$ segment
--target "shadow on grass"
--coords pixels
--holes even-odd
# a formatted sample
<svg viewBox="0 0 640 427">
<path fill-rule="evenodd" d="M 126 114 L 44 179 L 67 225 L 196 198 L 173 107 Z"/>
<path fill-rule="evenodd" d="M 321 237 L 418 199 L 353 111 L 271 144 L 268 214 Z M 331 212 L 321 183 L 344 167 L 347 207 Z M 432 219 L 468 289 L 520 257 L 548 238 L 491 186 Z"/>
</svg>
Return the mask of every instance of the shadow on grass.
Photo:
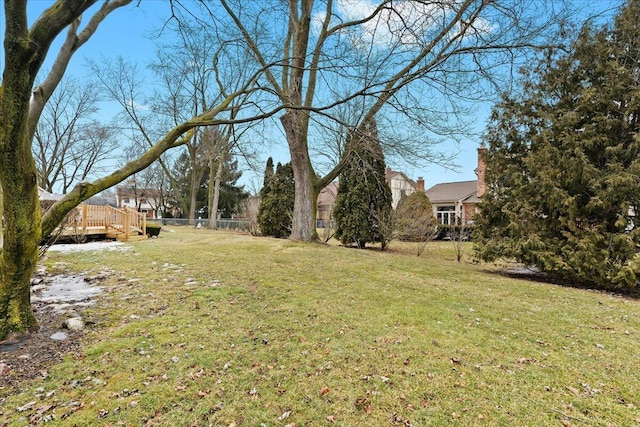
<svg viewBox="0 0 640 427">
<path fill-rule="evenodd" d="M 613 290 L 596 288 L 590 287 L 584 283 L 562 280 L 553 277 L 532 267 L 521 266 L 495 270 L 485 269 L 483 271 L 488 274 L 495 275 L 534 282 L 551 284 L 559 286 L 585 290 L 598 293 L 637 300 L 640 300 L 640 285 L 633 289 L 619 289 Z"/>
</svg>

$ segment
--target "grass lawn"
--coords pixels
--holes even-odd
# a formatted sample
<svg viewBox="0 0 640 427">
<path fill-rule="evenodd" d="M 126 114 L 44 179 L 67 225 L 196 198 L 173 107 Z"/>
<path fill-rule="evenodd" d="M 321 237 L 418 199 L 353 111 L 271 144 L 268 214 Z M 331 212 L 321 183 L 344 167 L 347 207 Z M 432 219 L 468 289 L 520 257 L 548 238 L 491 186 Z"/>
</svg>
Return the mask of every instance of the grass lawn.
<svg viewBox="0 0 640 427">
<path fill-rule="evenodd" d="M 64 362 L 51 368 L 46 378 L 24 385 L 20 393 L 5 397 L 0 415 L 9 426 L 28 425 L 35 414 L 52 415 L 48 426 L 330 426 L 451 426 L 640 426 L 640 301 L 607 294 L 503 277 L 490 272 L 491 266 L 456 261 L 452 242 L 431 243 L 421 257 L 411 256 L 412 248 L 394 245 L 391 252 L 360 250 L 188 228 L 174 228 L 175 232 L 163 231 L 158 239 L 132 243 L 133 250 L 73 253 L 48 253 L 48 271 L 111 272 L 97 305 L 82 314 L 91 321 L 80 353 L 67 356 Z M 15 409 L 35 400 L 32 410 L 20 412 Z"/>
</svg>

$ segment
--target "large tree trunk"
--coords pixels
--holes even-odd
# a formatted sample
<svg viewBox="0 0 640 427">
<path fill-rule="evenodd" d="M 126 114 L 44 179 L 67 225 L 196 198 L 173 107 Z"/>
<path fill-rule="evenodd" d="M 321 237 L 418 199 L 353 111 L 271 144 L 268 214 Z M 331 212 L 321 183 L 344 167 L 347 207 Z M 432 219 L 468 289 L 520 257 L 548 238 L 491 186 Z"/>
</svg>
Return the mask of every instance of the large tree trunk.
<svg viewBox="0 0 640 427">
<path fill-rule="evenodd" d="M 197 177 L 195 171 L 193 171 L 190 184 L 189 215 L 188 214 L 189 224 L 191 225 L 195 224 L 194 220 L 196 219 L 195 216 L 196 207 L 197 199 L 197 194 L 199 187 L 199 182 L 197 181 Z"/>
<path fill-rule="evenodd" d="M 6 222 L 0 268 L 0 339 L 6 338 L 12 332 L 20 333 L 33 331 L 37 325 L 31 308 L 30 299 L 30 280 L 37 263 L 40 238 L 40 213 L 36 180 L 35 165 L 33 161 L 22 164 L 10 161 L 3 155 L 0 161 L 0 166 L 3 190 L 4 216 Z M 24 134 L 26 140 L 26 128 Z"/>
<path fill-rule="evenodd" d="M 280 118 L 286 133 L 290 152 L 295 184 L 295 194 L 291 240 L 313 241 L 318 239 L 316 228 L 316 202 L 317 196 L 316 183 L 317 179 L 310 160 L 306 137 L 306 133 L 300 124 L 304 119 L 301 111 L 290 111 Z"/>
<path fill-rule="evenodd" d="M 0 183 L 2 187 L 5 225 L 4 231 L 3 250 L 0 256 L 0 341 L 12 332 L 21 333 L 35 329 L 36 321 L 31 309 L 30 300 L 30 280 L 37 263 L 40 238 L 41 223 L 38 194 L 36 165 L 31 153 L 31 141 L 28 134 L 28 115 L 30 92 L 33 80 L 29 74 L 17 71 L 18 64 L 28 64 L 31 53 L 29 48 L 17 43 L 5 43 L 7 64 L 10 71 L 5 73 L 0 94 Z"/>
</svg>

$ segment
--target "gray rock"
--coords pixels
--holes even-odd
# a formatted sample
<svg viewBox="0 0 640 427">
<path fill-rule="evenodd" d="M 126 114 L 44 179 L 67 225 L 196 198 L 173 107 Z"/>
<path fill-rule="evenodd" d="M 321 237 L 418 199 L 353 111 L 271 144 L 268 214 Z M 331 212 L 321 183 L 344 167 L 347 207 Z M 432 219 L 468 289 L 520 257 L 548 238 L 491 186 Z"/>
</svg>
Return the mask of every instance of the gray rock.
<svg viewBox="0 0 640 427">
<path fill-rule="evenodd" d="M 66 319 L 63 324 L 65 328 L 69 329 L 70 330 L 78 331 L 83 330 L 85 325 L 83 320 L 79 317 L 71 317 L 73 318 Z"/>
<path fill-rule="evenodd" d="M 57 341 L 60 341 L 68 339 L 68 335 L 66 333 L 62 332 L 57 332 L 50 336 L 50 339 Z"/>
</svg>

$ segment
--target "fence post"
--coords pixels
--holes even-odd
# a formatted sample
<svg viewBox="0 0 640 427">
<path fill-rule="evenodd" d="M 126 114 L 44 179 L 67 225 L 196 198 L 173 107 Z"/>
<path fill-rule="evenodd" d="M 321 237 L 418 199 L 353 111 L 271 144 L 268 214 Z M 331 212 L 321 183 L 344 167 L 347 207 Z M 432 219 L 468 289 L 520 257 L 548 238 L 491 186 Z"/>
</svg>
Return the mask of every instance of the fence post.
<svg viewBox="0 0 640 427">
<path fill-rule="evenodd" d="M 87 225 L 87 217 L 88 213 L 87 204 L 82 204 L 82 229 L 86 231 Z"/>
<path fill-rule="evenodd" d="M 125 205 L 124 210 L 124 228 L 125 240 L 128 240 L 129 238 L 130 218 L 130 216 L 128 208 Z"/>
</svg>

